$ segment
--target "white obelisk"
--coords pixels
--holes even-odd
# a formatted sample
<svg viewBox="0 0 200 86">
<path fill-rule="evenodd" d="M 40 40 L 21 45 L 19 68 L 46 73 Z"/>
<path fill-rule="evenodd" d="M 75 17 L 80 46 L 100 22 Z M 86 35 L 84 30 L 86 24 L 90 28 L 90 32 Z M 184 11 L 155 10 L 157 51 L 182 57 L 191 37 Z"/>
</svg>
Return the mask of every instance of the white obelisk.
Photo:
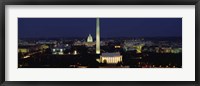
<svg viewBox="0 0 200 86">
<path fill-rule="evenodd" d="M 96 54 L 100 54 L 100 22 L 98 17 L 96 20 Z"/>
</svg>

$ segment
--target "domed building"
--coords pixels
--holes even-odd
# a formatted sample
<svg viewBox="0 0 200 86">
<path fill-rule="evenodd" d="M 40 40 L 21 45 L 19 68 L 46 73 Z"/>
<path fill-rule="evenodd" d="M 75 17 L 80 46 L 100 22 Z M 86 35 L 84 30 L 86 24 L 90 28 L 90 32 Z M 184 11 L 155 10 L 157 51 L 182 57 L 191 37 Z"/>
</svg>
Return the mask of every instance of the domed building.
<svg viewBox="0 0 200 86">
<path fill-rule="evenodd" d="M 91 47 L 95 46 L 95 42 L 93 42 L 93 39 L 90 33 L 89 36 L 87 38 L 87 42 L 83 43 L 86 45 L 84 46 Z"/>
<path fill-rule="evenodd" d="M 93 39 L 90 33 L 87 39 L 87 42 L 93 42 Z"/>
</svg>

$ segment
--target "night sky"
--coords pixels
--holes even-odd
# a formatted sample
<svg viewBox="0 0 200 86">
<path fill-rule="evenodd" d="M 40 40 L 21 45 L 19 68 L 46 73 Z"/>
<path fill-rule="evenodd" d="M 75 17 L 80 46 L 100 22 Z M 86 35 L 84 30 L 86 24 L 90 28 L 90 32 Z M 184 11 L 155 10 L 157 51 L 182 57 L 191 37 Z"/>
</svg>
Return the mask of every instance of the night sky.
<svg viewBox="0 0 200 86">
<path fill-rule="evenodd" d="M 100 30 L 101 38 L 120 37 L 181 37 L 182 35 L 182 18 L 100 18 Z M 64 38 L 71 37 L 87 37 L 89 33 L 90 34 L 95 38 L 96 23 L 96 19 L 94 18 L 18 18 L 18 28 L 19 38 L 49 38 L 66 37 Z"/>
</svg>

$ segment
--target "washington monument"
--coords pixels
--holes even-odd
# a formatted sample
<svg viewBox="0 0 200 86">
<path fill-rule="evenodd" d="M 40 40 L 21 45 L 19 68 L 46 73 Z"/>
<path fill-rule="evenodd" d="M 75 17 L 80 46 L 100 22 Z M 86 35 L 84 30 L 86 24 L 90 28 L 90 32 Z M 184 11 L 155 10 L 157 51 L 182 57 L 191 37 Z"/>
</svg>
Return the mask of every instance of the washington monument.
<svg viewBox="0 0 200 86">
<path fill-rule="evenodd" d="M 100 54 L 100 22 L 98 17 L 96 20 L 96 54 Z"/>
</svg>

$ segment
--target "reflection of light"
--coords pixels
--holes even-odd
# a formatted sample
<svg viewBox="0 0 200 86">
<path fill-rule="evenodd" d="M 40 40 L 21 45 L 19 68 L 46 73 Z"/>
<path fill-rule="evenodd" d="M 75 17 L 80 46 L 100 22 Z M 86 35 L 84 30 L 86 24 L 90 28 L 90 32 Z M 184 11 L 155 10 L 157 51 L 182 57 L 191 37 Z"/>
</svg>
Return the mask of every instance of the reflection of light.
<svg viewBox="0 0 200 86">
<path fill-rule="evenodd" d="M 63 52 L 63 49 L 60 49 L 60 52 Z"/>
<path fill-rule="evenodd" d="M 29 58 L 31 56 L 25 56 L 22 58 Z"/>
</svg>

